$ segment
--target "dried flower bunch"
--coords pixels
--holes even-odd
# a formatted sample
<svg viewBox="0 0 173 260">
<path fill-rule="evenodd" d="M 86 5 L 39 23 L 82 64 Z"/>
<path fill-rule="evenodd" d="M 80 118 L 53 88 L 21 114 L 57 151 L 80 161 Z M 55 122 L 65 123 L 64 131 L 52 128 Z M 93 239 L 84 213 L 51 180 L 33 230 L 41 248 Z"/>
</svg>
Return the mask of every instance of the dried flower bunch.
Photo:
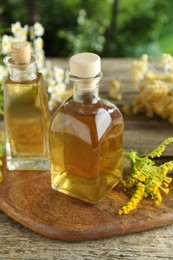
<svg viewBox="0 0 173 260">
<path fill-rule="evenodd" d="M 30 27 L 26 25 L 22 27 L 20 22 L 17 22 L 11 25 L 11 35 L 4 34 L 1 39 L 0 44 L 0 53 L 1 57 L 10 53 L 11 43 L 14 41 L 24 41 L 29 40 L 31 44 L 32 52 L 37 55 L 38 59 L 37 68 L 38 66 L 38 71 L 43 72 L 48 92 L 49 94 L 49 107 L 52 111 L 57 105 L 57 103 L 61 103 L 68 92 L 66 88 L 69 82 L 68 71 L 65 71 L 61 68 L 52 64 L 49 60 L 46 60 L 44 50 L 43 51 L 44 44 L 42 36 L 44 35 L 44 29 L 41 24 L 37 22 L 32 26 Z M 0 64 L 0 85 L 3 86 L 3 83 L 6 78 L 8 74 L 8 71 L 6 67 Z M 3 113 L 2 107 L 3 103 L 3 93 L 1 89 L 0 96 L 0 103 L 1 109 L 0 111 L 2 115 Z"/>
<path fill-rule="evenodd" d="M 121 82 L 118 80 L 112 80 L 110 83 L 109 90 L 108 95 L 109 93 L 109 97 L 116 100 L 122 100 L 122 95 L 120 91 L 121 89 Z"/>
<path fill-rule="evenodd" d="M 172 76 L 173 68 L 173 57 L 169 54 L 163 54 L 160 60 L 158 68 L 149 64 L 147 55 L 143 55 L 140 60 L 133 60 L 131 70 L 132 82 L 139 85 L 139 92 L 134 102 L 131 106 L 125 105 L 123 109 L 125 113 L 129 113 L 138 114 L 144 112 L 148 117 L 152 117 L 156 115 L 160 116 L 163 119 L 167 119 L 173 125 L 173 113 L 172 115 L 173 107 L 173 74 Z"/>
<path fill-rule="evenodd" d="M 144 56 L 143 54 L 139 60 L 133 60 L 131 68 L 131 73 L 132 81 L 133 83 L 137 83 L 142 80 L 143 80 L 144 76 L 148 73 L 148 57 L 145 53 Z"/>
</svg>

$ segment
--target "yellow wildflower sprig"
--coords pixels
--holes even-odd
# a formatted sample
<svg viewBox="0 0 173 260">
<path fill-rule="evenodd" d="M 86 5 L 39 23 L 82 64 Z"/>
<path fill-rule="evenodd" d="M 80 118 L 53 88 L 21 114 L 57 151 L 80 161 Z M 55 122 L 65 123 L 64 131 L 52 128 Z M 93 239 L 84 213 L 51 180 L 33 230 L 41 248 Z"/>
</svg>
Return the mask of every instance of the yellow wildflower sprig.
<svg viewBox="0 0 173 260">
<path fill-rule="evenodd" d="M 143 184 L 139 182 L 136 186 L 136 189 L 133 195 L 130 200 L 129 200 L 125 206 L 124 206 L 118 211 L 119 215 L 126 214 L 128 214 L 131 210 L 136 208 L 139 203 L 142 199 L 144 195 L 145 189 L 144 184 Z"/>
<path fill-rule="evenodd" d="M 165 140 L 164 141 L 162 144 L 149 154 L 146 156 L 152 158 L 159 157 L 161 156 L 167 145 L 173 142 L 173 138 L 171 137 L 172 138 L 168 138 Z"/>
<path fill-rule="evenodd" d="M 162 193 L 168 194 L 169 190 L 168 186 L 173 179 L 167 176 L 168 171 L 173 169 L 173 161 L 170 161 L 158 166 L 155 163 L 151 158 L 160 157 L 167 145 L 173 142 L 173 138 L 167 138 L 159 147 L 149 154 L 143 157 L 139 156 L 136 151 L 126 152 L 125 151 L 124 156 L 130 161 L 131 165 L 131 173 L 126 180 L 123 180 L 122 183 L 125 189 L 135 188 L 135 192 L 125 206 L 124 206 L 117 212 L 121 215 L 123 214 L 127 214 L 132 210 L 136 209 L 141 200 L 145 197 L 145 198 L 149 197 L 153 199 L 156 205 L 160 204 L 162 201 Z"/>
</svg>

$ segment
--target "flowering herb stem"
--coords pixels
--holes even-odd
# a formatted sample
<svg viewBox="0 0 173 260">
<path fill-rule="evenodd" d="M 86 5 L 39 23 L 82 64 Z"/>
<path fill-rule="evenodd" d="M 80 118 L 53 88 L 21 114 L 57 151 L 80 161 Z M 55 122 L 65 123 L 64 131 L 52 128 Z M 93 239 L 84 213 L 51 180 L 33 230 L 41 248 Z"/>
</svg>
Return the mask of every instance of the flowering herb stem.
<svg viewBox="0 0 173 260">
<path fill-rule="evenodd" d="M 120 215 L 127 214 L 137 208 L 138 205 L 143 198 L 149 197 L 154 200 L 156 206 L 162 202 L 162 193 L 169 194 L 169 189 L 168 187 L 173 178 L 167 176 L 168 171 L 173 169 L 173 161 L 167 162 L 158 166 L 152 159 L 156 157 L 160 157 L 165 149 L 167 145 L 173 142 L 173 138 L 168 138 L 162 142 L 160 146 L 146 156 L 139 156 L 136 151 L 124 152 L 124 156 L 130 161 L 131 167 L 131 172 L 127 179 L 122 181 L 122 185 L 124 186 L 125 190 L 134 188 L 135 189 L 134 193 L 128 202 L 118 212 Z"/>
</svg>

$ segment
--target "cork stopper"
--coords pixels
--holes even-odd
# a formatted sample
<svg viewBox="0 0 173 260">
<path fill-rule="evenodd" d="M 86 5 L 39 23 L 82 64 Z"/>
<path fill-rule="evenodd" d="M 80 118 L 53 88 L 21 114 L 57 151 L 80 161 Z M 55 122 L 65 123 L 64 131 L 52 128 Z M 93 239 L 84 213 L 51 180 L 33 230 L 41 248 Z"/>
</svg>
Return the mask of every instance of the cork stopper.
<svg viewBox="0 0 173 260">
<path fill-rule="evenodd" d="M 31 51 L 29 42 L 25 41 L 21 42 L 13 42 L 11 45 L 11 51 L 12 59 L 15 64 L 20 64 L 29 63 L 31 59 Z"/>
<path fill-rule="evenodd" d="M 101 62 L 100 58 L 97 54 L 91 53 L 87 53 L 81 53 L 73 55 L 70 59 L 70 71 L 72 75 L 83 78 L 90 78 L 94 77 L 100 73 L 101 71 Z"/>
</svg>

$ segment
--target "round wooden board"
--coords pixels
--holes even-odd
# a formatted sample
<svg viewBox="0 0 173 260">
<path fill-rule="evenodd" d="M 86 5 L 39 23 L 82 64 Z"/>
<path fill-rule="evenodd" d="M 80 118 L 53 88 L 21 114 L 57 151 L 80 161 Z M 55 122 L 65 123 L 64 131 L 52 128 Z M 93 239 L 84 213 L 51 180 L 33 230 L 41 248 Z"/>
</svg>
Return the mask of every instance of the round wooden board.
<svg viewBox="0 0 173 260">
<path fill-rule="evenodd" d="M 111 237 L 131 233 L 143 231 L 166 225 L 173 223 L 173 188 L 171 187 L 169 196 L 165 196 L 162 204 L 156 207 L 151 201 L 145 200 L 141 203 L 137 210 L 125 216 L 118 216 L 117 210 L 127 202 L 128 198 L 122 191 L 116 189 L 111 192 L 96 205 L 90 205 L 81 201 L 53 190 L 50 185 L 50 172 L 29 172 L 19 171 L 8 172 L 4 165 L 3 172 L 4 180 L 0 185 L 0 209 L 10 217 L 37 233 L 55 239 L 69 241 L 79 241 L 92 240 Z"/>
</svg>

